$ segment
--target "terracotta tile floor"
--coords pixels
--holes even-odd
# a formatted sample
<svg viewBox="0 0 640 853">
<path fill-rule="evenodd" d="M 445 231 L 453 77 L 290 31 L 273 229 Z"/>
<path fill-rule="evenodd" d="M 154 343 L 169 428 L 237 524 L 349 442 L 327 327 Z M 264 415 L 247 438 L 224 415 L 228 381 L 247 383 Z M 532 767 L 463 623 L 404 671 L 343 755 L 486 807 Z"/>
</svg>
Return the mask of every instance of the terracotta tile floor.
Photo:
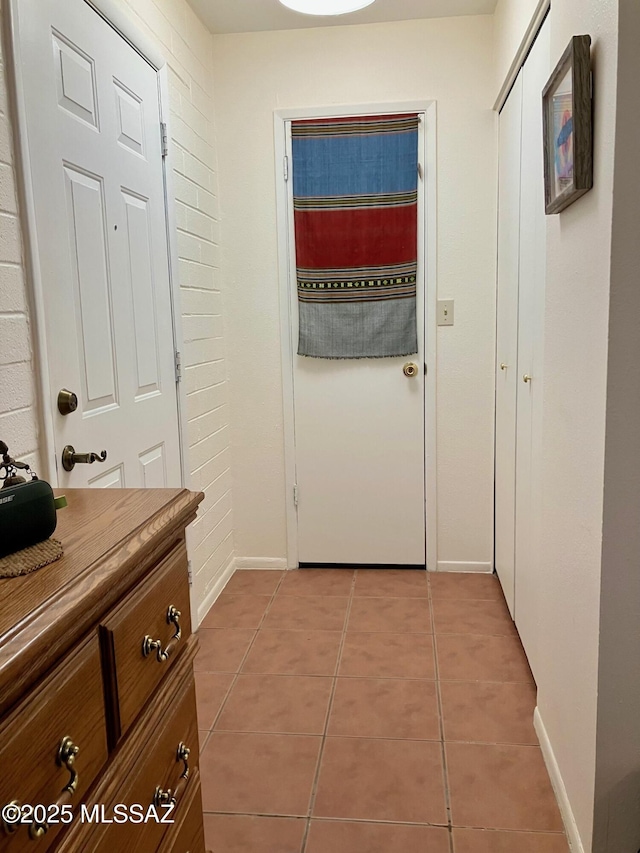
<svg viewBox="0 0 640 853">
<path fill-rule="evenodd" d="M 369 571 L 302 570 L 293 572 L 237 571 L 201 626 L 196 676 L 201 747 L 201 768 L 207 847 L 214 853 L 568 853 L 562 824 L 532 724 L 536 690 L 497 580 L 492 576 L 379 570 Z"/>
</svg>

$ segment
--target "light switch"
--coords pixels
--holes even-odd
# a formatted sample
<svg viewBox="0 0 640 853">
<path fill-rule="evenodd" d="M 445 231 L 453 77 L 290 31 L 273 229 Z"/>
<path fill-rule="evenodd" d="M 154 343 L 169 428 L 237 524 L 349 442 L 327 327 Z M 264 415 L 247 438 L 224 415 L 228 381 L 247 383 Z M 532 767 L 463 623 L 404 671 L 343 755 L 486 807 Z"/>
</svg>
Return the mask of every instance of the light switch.
<svg viewBox="0 0 640 853">
<path fill-rule="evenodd" d="M 450 326 L 454 324 L 454 300 L 438 300 L 437 305 L 437 324 L 440 326 Z"/>
</svg>

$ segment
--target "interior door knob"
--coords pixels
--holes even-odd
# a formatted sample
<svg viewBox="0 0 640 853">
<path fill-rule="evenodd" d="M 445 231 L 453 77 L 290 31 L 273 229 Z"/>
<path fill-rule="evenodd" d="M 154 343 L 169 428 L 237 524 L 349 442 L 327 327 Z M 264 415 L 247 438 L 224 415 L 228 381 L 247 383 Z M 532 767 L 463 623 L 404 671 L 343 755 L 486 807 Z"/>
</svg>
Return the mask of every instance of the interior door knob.
<svg viewBox="0 0 640 853">
<path fill-rule="evenodd" d="M 77 453 L 72 445 L 66 445 L 62 452 L 62 464 L 65 471 L 71 472 L 76 464 L 92 464 L 97 461 L 104 462 L 107 458 L 107 451 L 105 450 L 98 454 L 94 452 L 84 453 Z"/>
<path fill-rule="evenodd" d="M 529 383 L 531 382 L 532 378 L 530 375 L 526 374 L 524 375 L 523 376 L 523 380 L 525 383 Z"/>
<path fill-rule="evenodd" d="M 418 365 L 411 362 L 409 362 L 404 365 L 403 370 L 404 375 L 408 377 L 415 377 L 418 373 Z"/>
<path fill-rule="evenodd" d="M 505 363 L 501 363 L 500 365 L 500 369 L 503 371 L 507 369 L 508 367 L 509 366 Z"/>
</svg>

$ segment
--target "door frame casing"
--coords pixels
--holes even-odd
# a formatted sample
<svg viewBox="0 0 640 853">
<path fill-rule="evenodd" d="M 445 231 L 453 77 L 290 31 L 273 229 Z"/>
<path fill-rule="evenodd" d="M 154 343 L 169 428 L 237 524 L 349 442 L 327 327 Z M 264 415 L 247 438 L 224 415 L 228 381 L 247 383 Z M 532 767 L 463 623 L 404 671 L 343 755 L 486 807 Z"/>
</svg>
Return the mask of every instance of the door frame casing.
<svg viewBox="0 0 640 853">
<path fill-rule="evenodd" d="M 297 513 L 294 497 L 296 481 L 296 458 L 294 392 L 294 369 L 295 349 L 291 334 L 291 304 L 292 262 L 294 241 L 293 218 L 289 216 L 288 184 L 284 176 L 284 158 L 288 157 L 291 170 L 290 134 L 286 131 L 291 121 L 318 118 L 337 118 L 347 116 L 395 114 L 413 112 L 421 114 L 424 124 L 419 152 L 425 200 L 418 210 L 419 253 L 422 252 L 425 282 L 424 305 L 424 334 L 423 349 L 426 368 L 424 395 L 425 461 L 424 465 L 426 556 L 427 570 L 437 571 L 437 352 L 436 348 L 437 266 L 437 139 L 436 130 L 437 107 L 436 100 L 374 103 L 306 108 L 291 108 L 274 111 L 274 135 L 280 317 L 280 335 L 283 397 L 287 542 L 287 568 L 292 569 L 298 567 L 298 546 Z"/>
<path fill-rule="evenodd" d="M 43 477 L 54 486 L 58 486 L 58 477 L 54 422 L 52 412 L 43 284 L 38 248 L 34 193 L 31 175 L 26 110 L 21 65 L 21 46 L 17 10 L 20 0 L 7 0 L 7 30 L 2 34 L 7 55 L 8 83 L 19 201 L 19 219 L 21 227 L 25 267 L 25 278 L 36 373 L 37 393 L 36 409 L 40 432 L 38 443 Z M 156 71 L 160 120 L 166 125 L 168 139 L 170 132 L 168 65 L 161 51 L 135 24 L 114 0 L 83 0 Z M 174 353 L 183 351 L 183 336 L 180 310 L 179 275 L 173 184 L 172 145 L 163 160 L 163 188 Z M 187 419 L 186 390 L 183 382 L 176 382 L 176 398 L 181 477 L 181 485 L 188 488 L 190 479 L 187 455 Z"/>
</svg>

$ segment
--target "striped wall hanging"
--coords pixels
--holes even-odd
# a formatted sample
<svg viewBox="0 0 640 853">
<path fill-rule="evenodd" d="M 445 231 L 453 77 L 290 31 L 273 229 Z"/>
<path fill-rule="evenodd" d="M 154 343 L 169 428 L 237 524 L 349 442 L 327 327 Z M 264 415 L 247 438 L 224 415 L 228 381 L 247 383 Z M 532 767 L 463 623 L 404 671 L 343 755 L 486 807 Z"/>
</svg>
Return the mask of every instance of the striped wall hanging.
<svg viewBox="0 0 640 853">
<path fill-rule="evenodd" d="M 393 115 L 292 121 L 294 219 L 299 317 L 299 355 L 323 358 L 357 358 L 403 356 L 418 352 L 416 305 L 417 239 L 418 115 Z"/>
</svg>

